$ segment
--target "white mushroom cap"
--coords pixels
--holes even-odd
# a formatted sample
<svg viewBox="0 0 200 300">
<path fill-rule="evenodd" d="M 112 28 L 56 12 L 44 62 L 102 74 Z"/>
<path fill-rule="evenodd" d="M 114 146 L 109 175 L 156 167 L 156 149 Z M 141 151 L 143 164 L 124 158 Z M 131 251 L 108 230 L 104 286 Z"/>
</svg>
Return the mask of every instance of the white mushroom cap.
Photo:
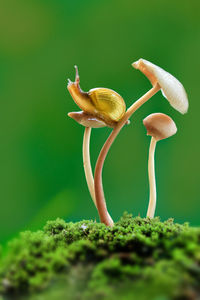
<svg viewBox="0 0 200 300">
<path fill-rule="evenodd" d="M 178 111 L 183 114 L 187 112 L 188 108 L 188 100 L 186 92 L 183 86 L 180 81 L 179 81 L 173 76 L 172 75 L 156 65 L 142 58 L 132 64 L 134 68 L 138 69 L 145 74 L 145 76 L 149 79 L 153 86 L 157 83 L 160 85 L 163 96 L 168 100 L 172 107 L 176 109 Z"/>
<path fill-rule="evenodd" d="M 72 112 L 68 113 L 69 118 L 70 117 L 80 124 L 86 127 L 97 128 L 99 128 L 107 126 L 103 121 L 97 118 L 92 115 L 86 113 L 82 111 L 78 111 L 80 112 Z"/>
<path fill-rule="evenodd" d="M 177 132 L 177 128 L 175 123 L 172 119 L 172 118 L 165 114 L 161 113 L 153 113 L 146 117 L 143 121 L 143 123 L 147 130 L 147 135 L 149 135 L 153 137 L 158 141 L 159 140 L 165 139 L 173 135 Z"/>
</svg>

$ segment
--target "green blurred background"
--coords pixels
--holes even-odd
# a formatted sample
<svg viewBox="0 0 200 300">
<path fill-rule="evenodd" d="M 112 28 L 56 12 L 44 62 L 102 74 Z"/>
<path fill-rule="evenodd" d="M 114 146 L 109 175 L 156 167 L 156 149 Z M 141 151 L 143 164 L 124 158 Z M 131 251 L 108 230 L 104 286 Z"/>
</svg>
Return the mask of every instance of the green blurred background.
<svg viewBox="0 0 200 300">
<path fill-rule="evenodd" d="M 1 141 L 0 152 L 0 242 L 3 243 L 21 230 L 40 228 L 47 220 L 59 217 L 75 221 L 84 218 L 99 218 L 89 195 L 83 173 L 81 148 L 84 128 L 67 117 L 67 112 L 78 110 L 66 89 L 68 77 L 74 79 L 74 64 L 79 66 L 81 86 L 85 91 L 100 86 L 111 88 L 120 93 L 128 106 L 152 87 L 143 74 L 131 68 L 131 63 L 141 57 L 152 61 L 175 75 L 184 85 L 188 93 L 190 104 L 189 112 L 184 116 L 175 111 L 159 93 L 155 96 L 136 113 L 129 126 L 124 129 L 114 144 L 106 161 L 103 180 L 109 210 L 115 221 L 119 218 L 125 210 L 134 214 L 145 216 L 148 200 L 148 183 L 147 168 L 148 150 L 150 139 L 146 134 L 141 120 L 152 112 L 163 112 L 169 114 L 176 122 L 179 131 L 175 136 L 158 144 L 156 155 L 156 164 L 158 195 L 157 215 L 163 220 L 173 216 L 177 222 L 189 221 L 193 225 L 200 225 L 199 214 L 199 166 L 200 143 L 199 132 L 200 101 L 199 97 L 200 11 L 200 2 L 196 0 L 180 0 L 124 1 L 108 0 L 104 1 L 78 0 L 33 0 L 0 0 L 0 130 Z M 92 134 L 91 151 L 93 166 L 102 145 L 110 132 L 109 128 L 94 130 Z"/>
</svg>

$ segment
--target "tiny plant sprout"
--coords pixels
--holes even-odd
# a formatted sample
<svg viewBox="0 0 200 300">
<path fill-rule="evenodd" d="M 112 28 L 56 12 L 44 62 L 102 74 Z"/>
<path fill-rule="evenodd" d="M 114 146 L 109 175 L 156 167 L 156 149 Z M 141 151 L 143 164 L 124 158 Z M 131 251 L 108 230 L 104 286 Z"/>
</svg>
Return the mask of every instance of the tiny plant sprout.
<svg viewBox="0 0 200 300">
<path fill-rule="evenodd" d="M 98 128 L 107 126 L 110 127 L 115 127 L 124 115 L 126 110 L 126 106 L 124 100 L 119 94 L 114 91 L 110 89 L 104 88 L 96 88 L 92 89 L 88 92 L 83 92 L 79 85 L 80 79 L 78 73 L 78 69 L 75 65 L 76 73 L 75 82 L 68 81 L 68 89 L 75 103 L 83 110 L 79 112 L 72 112 L 67 115 L 72 118 L 85 127 L 85 130 L 83 142 L 83 156 L 84 168 L 86 179 L 90 193 L 94 203 L 97 207 L 101 222 L 105 223 L 107 225 L 112 226 L 113 222 L 107 210 L 107 207 L 105 201 L 101 199 L 96 200 L 96 197 L 94 187 L 94 179 L 93 177 L 90 159 L 90 144 L 91 128 Z"/>
<path fill-rule="evenodd" d="M 155 150 L 157 141 L 159 141 L 163 139 L 165 139 L 173 135 L 177 132 L 177 128 L 175 123 L 168 115 L 161 113 L 154 113 L 144 118 L 143 123 L 147 130 L 147 135 L 149 135 L 152 137 L 151 140 L 149 151 L 148 169 L 149 181 L 149 186 L 150 192 L 148 209 L 147 213 L 147 217 L 154 218 L 156 205 L 156 190 L 155 167 Z"/>
</svg>

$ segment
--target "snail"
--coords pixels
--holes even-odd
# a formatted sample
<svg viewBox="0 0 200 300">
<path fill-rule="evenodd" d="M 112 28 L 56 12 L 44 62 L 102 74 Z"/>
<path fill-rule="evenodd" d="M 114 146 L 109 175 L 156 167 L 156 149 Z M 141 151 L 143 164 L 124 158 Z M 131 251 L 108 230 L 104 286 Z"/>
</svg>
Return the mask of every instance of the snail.
<svg viewBox="0 0 200 300">
<path fill-rule="evenodd" d="M 67 87 L 73 99 L 78 106 L 87 114 L 105 122 L 107 126 L 111 127 L 115 127 L 116 124 L 121 120 L 124 115 L 126 110 L 126 106 L 124 101 L 122 97 L 118 93 L 111 89 L 105 88 L 94 88 L 86 92 L 82 91 L 79 84 L 80 80 L 77 66 L 75 66 L 76 72 L 75 83 L 68 79 L 68 85 Z"/>
</svg>

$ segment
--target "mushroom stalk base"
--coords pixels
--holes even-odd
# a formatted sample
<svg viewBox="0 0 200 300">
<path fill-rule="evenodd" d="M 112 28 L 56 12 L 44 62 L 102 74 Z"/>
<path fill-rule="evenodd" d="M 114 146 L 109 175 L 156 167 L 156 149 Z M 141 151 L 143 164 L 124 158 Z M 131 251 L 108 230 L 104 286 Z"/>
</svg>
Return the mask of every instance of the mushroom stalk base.
<svg viewBox="0 0 200 300">
<path fill-rule="evenodd" d="M 160 90 L 160 86 L 157 84 L 129 107 L 124 116 L 117 124 L 106 141 L 100 153 L 96 164 L 94 180 L 95 190 L 96 201 L 99 214 L 101 222 L 109 226 L 113 226 L 111 225 L 109 220 L 105 213 L 107 210 L 104 194 L 102 180 L 102 172 L 105 159 L 109 150 L 115 139 L 121 130 L 133 113 L 152 97 L 154 95 Z"/>
<path fill-rule="evenodd" d="M 98 211 L 95 195 L 94 184 L 94 180 L 92 170 L 90 156 L 90 145 L 91 129 L 93 128 L 89 127 L 85 127 L 83 142 L 83 163 L 86 180 L 89 191 L 92 199 Z M 111 226 L 114 224 L 112 219 L 109 214 L 107 210 L 106 210 L 105 214 L 110 225 Z"/>
<path fill-rule="evenodd" d="M 147 217 L 152 218 L 154 218 L 156 206 L 156 188 L 155 169 L 155 151 L 157 140 L 153 137 L 152 136 L 149 150 L 148 171 L 149 181 L 149 194 L 150 194 L 149 198 L 149 202 L 147 214 Z"/>
</svg>

